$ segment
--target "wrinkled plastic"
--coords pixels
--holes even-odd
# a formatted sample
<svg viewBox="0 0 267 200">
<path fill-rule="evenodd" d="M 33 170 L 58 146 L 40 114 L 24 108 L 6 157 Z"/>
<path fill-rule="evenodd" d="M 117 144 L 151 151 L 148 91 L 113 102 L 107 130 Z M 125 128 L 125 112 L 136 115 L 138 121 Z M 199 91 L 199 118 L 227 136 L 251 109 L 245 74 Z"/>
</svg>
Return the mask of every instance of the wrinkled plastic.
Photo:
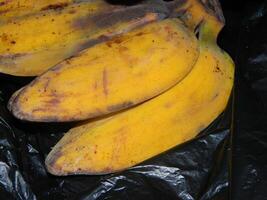
<svg viewBox="0 0 267 200">
<path fill-rule="evenodd" d="M 236 83 L 234 94 L 234 104 L 230 101 L 226 111 L 195 139 L 123 172 L 102 176 L 80 176 L 58 177 L 48 174 L 44 165 L 44 160 L 50 150 L 69 128 L 73 126 L 73 123 L 52 124 L 30 123 L 22 122 L 13 118 L 6 108 L 7 101 L 13 92 L 29 82 L 30 78 L 16 78 L 0 74 L 0 199 L 19 199 L 23 200 L 56 199 L 100 200 L 105 199 L 164 200 L 178 199 L 187 200 L 199 199 L 203 200 L 212 199 L 228 199 L 231 195 L 232 199 L 265 199 L 264 190 L 266 183 L 266 153 L 267 146 L 266 142 L 267 132 L 266 121 L 267 76 L 267 2 L 263 3 L 255 2 L 243 7 L 234 7 L 227 1 L 223 1 L 223 7 L 227 25 L 220 36 L 220 46 L 227 50 L 234 59 L 237 65 Z"/>
<path fill-rule="evenodd" d="M 7 110 L 6 105 L 8 99 L 13 92 L 24 84 L 21 80 L 14 80 L 10 77 L 1 77 L 0 96 L 0 146 L 1 150 L 0 159 L 0 199 L 23 199 L 27 200 L 36 199 L 82 199 L 86 200 L 101 199 L 181 199 L 189 200 L 194 199 L 206 199 L 227 194 L 228 179 L 227 162 L 228 158 L 227 149 L 229 134 L 229 123 L 231 106 L 226 110 L 229 110 L 222 115 L 196 139 L 173 149 L 168 152 L 123 172 L 104 176 L 86 176 L 56 177 L 47 173 L 44 164 L 44 159 L 51 148 L 73 124 L 49 124 L 23 123 L 13 118 Z"/>
<path fill-rule="evenodd" d="M 231 195 L 234 200 L 246 199 L 255 200 L 267 200 L 267 110 L 267 1 L 248 1 L 244 7 L 239 34 L 239 40 L 236 46 L 236 57 L 235 61 L 237 66 L 236 75 L 234 114 L 232 145 L 232 160 L 231 167 L 232 180 Z"/>
</svg>

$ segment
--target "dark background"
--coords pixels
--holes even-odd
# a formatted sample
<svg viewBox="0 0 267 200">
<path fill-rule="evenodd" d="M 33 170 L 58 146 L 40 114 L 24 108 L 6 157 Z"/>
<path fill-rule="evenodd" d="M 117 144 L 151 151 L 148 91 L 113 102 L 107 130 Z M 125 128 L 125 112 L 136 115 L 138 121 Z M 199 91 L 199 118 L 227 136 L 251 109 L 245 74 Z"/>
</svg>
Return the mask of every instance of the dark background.
<svg viewBox="0 0 267 200">
<path fill-rule="evenodd" d="M 234 94 L 234 111 L 232 127 L 232 160 L 229 161 L 230 171 L 230 192 L 232 199 L 251 199 L 260 200 L 267 199 L 267 106 L 267 1 L 231 1 L 223 0 L 222 4 L 226 20 L 226 27 L 222 33 L 220 42 L 221 46 L 229 52 L 234 59 L 236 66 L 236 80 Z"/>
</svg>

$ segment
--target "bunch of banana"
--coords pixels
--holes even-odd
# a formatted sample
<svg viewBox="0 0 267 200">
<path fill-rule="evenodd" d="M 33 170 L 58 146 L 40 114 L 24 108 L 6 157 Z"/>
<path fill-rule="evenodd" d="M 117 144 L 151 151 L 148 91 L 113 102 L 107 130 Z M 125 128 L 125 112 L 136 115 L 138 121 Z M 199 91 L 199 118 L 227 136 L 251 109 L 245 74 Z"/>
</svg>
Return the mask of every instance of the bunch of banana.
<svg viewBox="0 0 267 200">
<path fill-rule="evenodd" d="M 30 121 L 39 121 L 56 122 L 81 120 L 99 116 L 124 109 L 135 105 L 159 94 L 168 89 L 174 85 L 187 75 L 195 63 L 199 54 L 197 40 L 191 32 L 187 30 L 181 22 L 177 19 L 166 19 L 158 22 L 151 23 L 122 35 L 115 38 L 107 42 L 99 44 L 87 49 L 76 55 L 60 63 L 39 77 L 27 87 L 21 91 L 10 105 L 10 109 L 17 118 Z"/>
<path fill-rule="evenodd" d="M 86 1 L 75 1 L 71 4 L 60 9 L 44 9 L 38 12 L 33 12 L 19 17 L 15 17 L 0 24 L 0 72 L 17 76 L 34 76 L 39 75 L 63 60 L 74 55 L 80 51 L 101 42 L 106 41 L 117 35 L 124 33 L 150 22 L 166 18 L 171 11 L 166 6 L 157 4 L 158 0 L 154 1 L 146 1 L 142 4 L 127 7 L 119 5 L 112 5 L 107 3 L 103 0 L 88 0 Z M 0 15 L 0 21 L 6 17 Z"/>
<path fill-rule="evenodd" d="M 108 38 L 93 45 L 88 45 L 73 56 L 60 62 L 38 77 L 28 85 L 16 92 L 11 98 L 8 105 L 9 109 L 17 118 L 28 121 L 57 122 L 73 121 L 89 119 L 67 132 L 49 154 L 46 159 L 46 165 L 49 172 L 55 175 L 94 174 L 104 174 L 123 170 L 168 150 L 173 147 L 191 139 L 208 126 L 225 108 L 230 95 L 233 83 L 234 65 L 230 57 L 217 46 L 216 39 L 224 23 L 221 11 L 217 1 L 213 0 L 202 2 L 198 0 L 176 0 L 169 2 L 147 0 L 142 4 L 128 7 L 120 8 L 120 12 L 136 8 L 135 13 L 141 9 L 142 17 L 133 18 L 138 21 L 130 28 L 126 27 L 130 20 L 118 21 L 119 26 L 110 23 L 109 28 L 115 28 L 118 34 Z M 145 5 L 155 5 L 152 10 L 143 9 Z M 77 42 L 69 38 L 68 42 L 75 46 Z M 98 15 L 96 19 L 101 21 L 104 16 Z M 54 55 L 48 51 L 49 56 Z M 100 27 L 98 31 L 104 30 Z"/>
</svg>

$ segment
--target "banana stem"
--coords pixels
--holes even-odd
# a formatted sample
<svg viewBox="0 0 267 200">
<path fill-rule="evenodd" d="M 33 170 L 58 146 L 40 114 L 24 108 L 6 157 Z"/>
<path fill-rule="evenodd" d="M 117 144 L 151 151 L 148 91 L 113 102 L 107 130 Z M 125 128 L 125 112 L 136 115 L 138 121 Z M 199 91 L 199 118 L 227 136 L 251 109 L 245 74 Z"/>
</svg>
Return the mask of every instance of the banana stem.
<svg viewBox="0 0 267 200">
<path fill-rule="evenodd" d="M 172 16 L 178 16 L 182 18 L 188 28 L 193 31 L 198 32 L 201 26 L 201 40 L 216 42 L 219 33 L 224 25 L 224 19 L 218 0 L 206 0 L 204 4 L 201 0 L 175 0 L 173 1 L 167 2 L 167 7 L 171 10 Z"/>
<path fill-rule="evenodd" d="M 205 18 L 202 22 L 200 26 L 199 35 L 199 40 L 202 42 L 217 44 L 217 40 L 219 33 L 221 30 L 223 26 L 216 21 L 210 18 Z"/>
</svg>

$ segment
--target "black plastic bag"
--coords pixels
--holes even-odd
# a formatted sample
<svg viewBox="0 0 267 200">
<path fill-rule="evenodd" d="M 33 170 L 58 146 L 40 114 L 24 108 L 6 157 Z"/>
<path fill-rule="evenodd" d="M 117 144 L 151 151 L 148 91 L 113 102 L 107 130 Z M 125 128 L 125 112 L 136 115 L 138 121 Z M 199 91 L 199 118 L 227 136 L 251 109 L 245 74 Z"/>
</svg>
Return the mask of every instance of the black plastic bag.
<svg viewBox="0 0 267 200">
<path fill-rule="evenodd" d="M 235 61 L 237 66 L 236 71 L 235 97 L 234 112 L 234 118 L 233 127 L 234 127 L 232 143 L 233 157 L 231 165 L 232 182 L 231 194 L 232 198 L 237 200 L 241 199 L 262 200 L 267 199 L 267 111 L 267 1 L 248 1 L 245 5 L 238 38 L 239 40 L 236 51 L 236 57 Z"/>
</svg>

